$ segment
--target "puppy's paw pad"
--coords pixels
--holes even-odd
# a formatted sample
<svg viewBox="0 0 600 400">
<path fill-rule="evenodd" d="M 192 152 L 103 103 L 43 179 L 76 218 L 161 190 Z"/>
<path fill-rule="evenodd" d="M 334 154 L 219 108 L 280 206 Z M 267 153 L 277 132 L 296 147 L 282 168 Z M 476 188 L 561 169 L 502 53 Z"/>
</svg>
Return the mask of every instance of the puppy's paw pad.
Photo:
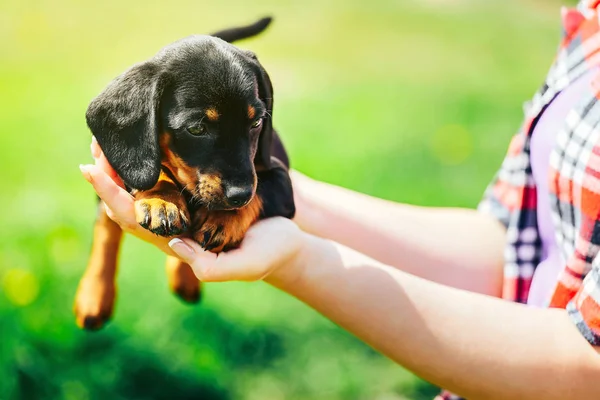
<svg viewBox="0 0 600 400">
<path fill-rule="evenodd" d="M 135 201 L 135 207 L 136 221 L 144 228 L 158 235 L 167 237 L 179 235 L 185 232 L 189 225 L 189 218 L 187 210 L 184 206 L 173 203 L 160 198 L 150 198 Z"/>
</svg>

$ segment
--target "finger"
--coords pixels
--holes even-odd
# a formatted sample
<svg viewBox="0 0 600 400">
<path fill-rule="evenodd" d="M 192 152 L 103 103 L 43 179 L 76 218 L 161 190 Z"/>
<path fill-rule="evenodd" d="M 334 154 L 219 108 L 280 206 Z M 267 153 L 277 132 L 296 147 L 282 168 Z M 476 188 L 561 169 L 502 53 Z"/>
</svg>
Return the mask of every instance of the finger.
<svg viewBox="0 0 600 400">
<path fill-rule="evenodd" d="M 95 137 L 93 135 L 92 137 L 92 141 L 90 146 L 91 152 L 93 158 L 96 159 L 100 156 L 101 150 L 101 149 Z"/>
<path fill-rule="evenodd" d="M 198 279 L 202 281 L 208 281 L 211 279 L 206 276 L 205 271 L 206 269 L 213 270 L 216 263 L 217 255 L 213 253 L 206 251 L 193 241 L 188 239 L 183 241 L 181 238 L 175 238 L 168 242 L 168 245 L 176 255 L 178 257 L 190 265 Z"/>
<path fill-rule="evenodd" d="M 114 182 L 121 187 L 124 187 L 124 183 L 117 173 L 112 167 L 105 156 L 101 150 L 99 157 L 95 161 L 96 165 L 104 171 L 108 175 L 109 175 Z"/>
<path fill-rule="evenodd" d="M 91 183 L 98 195 L 106 205 L 112 212 L 112 217 L 118 224 L 124 224 L 129 227 L 137 227 L 134 210 L 134 199 L 129 193 L 115 183 L 112 178 L 97 166 L 93 165 L 81 165 L 80 167 L 82 174 L 87 181 Z"/>
<path fill-rule="evenodd" d="M 95 137 L 92 137 L 92 142 L 90 146 L 92 155 L 95 161 L 95 165 L 101 169 L 115 181 L 119 186 L 124 187 L 124 183 L 110 164 L 106 158 Z"/>
</svg>

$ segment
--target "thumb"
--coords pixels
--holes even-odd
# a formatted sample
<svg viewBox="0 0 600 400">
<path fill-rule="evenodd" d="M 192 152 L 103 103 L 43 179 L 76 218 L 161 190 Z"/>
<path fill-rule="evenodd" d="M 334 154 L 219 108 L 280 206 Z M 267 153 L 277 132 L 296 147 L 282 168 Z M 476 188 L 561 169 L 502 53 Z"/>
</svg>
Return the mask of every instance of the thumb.
<svg viewBox="0 0 600 400">
<path fill-rule="evenodd" d="M 173 238 L 168 244 L 174 253 L 182 260 L 191 266 L 195 274 L 199 280 L 204 281 L 212 280 L 207 275 L 206 271 L 213 270 L 217 260 L 217 255 L 213 253 L 204 250 L 196 243 L 189 240 L 183 240 L 179 238 Z"/>
</svg>

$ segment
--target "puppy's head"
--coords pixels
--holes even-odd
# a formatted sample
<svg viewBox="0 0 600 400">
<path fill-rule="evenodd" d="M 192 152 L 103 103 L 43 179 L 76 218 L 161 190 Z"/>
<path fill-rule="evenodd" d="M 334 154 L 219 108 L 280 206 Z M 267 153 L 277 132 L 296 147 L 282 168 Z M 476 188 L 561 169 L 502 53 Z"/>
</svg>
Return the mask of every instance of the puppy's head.
<svg viewBox="0 0 600 400">
<path fill-rule="evenodd" d="M 273 136 L 272 119 L 273 96 L 270 79 L 254 55 L 212 36 L 193 36 L 169 45 L 150 60 L 136 65 L 118 77 L 90 104 L 86 116 L 88 124 L 110 163 L 128 187 L 140 190 L 151 189 L 156 183 L 162 166 L 168 169 L 199 203 L 212 209 L 229 209 L 242 207 L 250 201 L 256 190 L 256 169 L 270 169 L 270 149 Z"/>
</svg>

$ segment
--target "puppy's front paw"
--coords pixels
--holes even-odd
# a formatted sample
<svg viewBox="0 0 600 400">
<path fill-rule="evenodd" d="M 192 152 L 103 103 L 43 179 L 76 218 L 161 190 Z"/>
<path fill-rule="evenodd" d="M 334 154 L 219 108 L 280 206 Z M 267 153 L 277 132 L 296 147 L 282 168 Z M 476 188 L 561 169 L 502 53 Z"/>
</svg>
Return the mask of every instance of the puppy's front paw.
<svg viewBox="0 0 600 400">
<path fill-rule="evenodd" d="M 166 237 L 175 236 L 184 233 L 189 225 L 189 215 L 185 203 L 181 204 L 175 204 L 179 201 L 172 202 L 157 197 L 153 198 L 148 198 L 140 199 L 135 201 L 135 208 L 136 220 L 141 226 L 158 235 Z"/>
<path fill-rule="evenodd" d="M 217 253 L 238 247 L 242 240 L 248 227 L 239 226 L 236 216 L 236 211 L 211 211 L 205 217 L 203 223 L 197 225 L 196 231 L 193 238 L 205 249 Z"/>
<path fill-rule="evenodd" d="M 194 232 L 193 237 L 202 247 L 211 252 L 218 253 L 238 247 L 242 241 L 247 231 L 252 224 L 257 221 L 261 211 L 262 203 L 256 196 L 248 205 L 242 208 L 233 210 L 210 211 L 203 209 L 198 211 L 194 216 Z"/>
</svg>

